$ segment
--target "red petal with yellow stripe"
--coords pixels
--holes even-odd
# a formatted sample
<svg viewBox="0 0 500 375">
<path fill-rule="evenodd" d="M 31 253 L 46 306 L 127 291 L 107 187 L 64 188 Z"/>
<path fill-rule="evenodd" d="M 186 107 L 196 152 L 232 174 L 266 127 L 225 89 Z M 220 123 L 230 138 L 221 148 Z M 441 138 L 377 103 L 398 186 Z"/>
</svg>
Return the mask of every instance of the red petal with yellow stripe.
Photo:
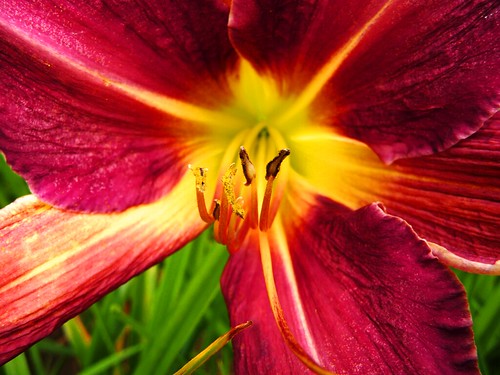
<svg viewBox="0 0 500 375">
<path fill-rule="evenodd" d="M 60 210 L 42 203 L 32 196 L 21 198 L 0 212 L 0 300 L 2 304 L 0 315 L 0 363 L 4 363 L 88 307 L 110 291 L 164 258 L 194 238 L 203 228 L 190 198 L 192 191 L 181 182 L 174 194 L 153 204 L 135 207 L 116 214 L 83 214 Z"/>
</svg>

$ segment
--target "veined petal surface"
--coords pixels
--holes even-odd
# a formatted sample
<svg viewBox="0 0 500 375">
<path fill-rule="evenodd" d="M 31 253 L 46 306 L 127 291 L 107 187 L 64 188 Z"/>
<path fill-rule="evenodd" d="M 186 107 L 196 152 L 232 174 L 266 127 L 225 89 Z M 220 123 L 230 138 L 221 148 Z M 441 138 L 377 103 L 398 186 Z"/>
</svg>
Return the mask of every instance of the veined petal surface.
<svg viewBox="0 0 500 375">
<path fill-rule="evenodd" d="M 188 3 L 137 4 L 132 2 L 126 4 L 58 2 L 2 2 L 0 16 L 0 147 L 15 170 L 26 178 L 36 196 L 53 205 L 74 210 L 103 212 L 118 211 L 134 205 L 151 202 L 167 194 L 185 172 L 188 163 L 193 162 L 200 150 L 205 127 L 196 120 L 209 119 L 210 115 L 194 116 L 192 107 L 179 111 L 175 100 L 165 95 L 202 102 L 195 91 L 201 89 L 210 100 L 226 92 L 211 86 L 223 83 L 227 76 L 221 73 L 230 66 L 225 23 L 227 8 L 211 2 L 196 2 L 197 12 L 188 12 Z"/>
<path fill-rule="evenodd" d="M 471 328 L 472 322 L 468 311 L 464 290 L 453 274 L 432 255 L 426 243 L 419 238 L 404 221 L 385 213 L 379 205 L 374 204 L 338 217 L 338 206 L 327 198 L 319 198 L 309 210 L 290 211 L 282 221 L 287 235 L 285 241 L 276 233 L 272 234 L 273 263 L 277 287 L 286 318 L 299 341 L 308 353 L 316 353 L 319 364 L 339 374 L 399 374 L 418 373 L 437 374 L 478 373 L 475 350 Z M 250 318 L 254 323 L 252 327 L 233 339 L 236 373 L 291 374 L 308 372 L 283 342 L 272 315 L 263 279 L 257 246 L 251 241 L 239 251 L 233 254 L 223 275 L 222 284 L 232 322 Z M 292 291 L 287 263 L 281 255 L 284 247 L 291 258 L 300 302 Z M 304 308 L 297 314 L 298 303 Z"/>
<path fill-rule="evenodd" d="M 134 207 L 120 213 L 108 214 L 89 214 L 75 213 L 51 207 L 31 196 L 23 197 L 0 211 L 0 309 L 0 364 L 7 361 L 88 307 L 110 291 L 164 258 L 191 240 L 204 228 L 189 195 L 193 190 L 188 188 L 192 182 L 190 178 L 175 189 L 170 196 L 152 204 Z"/>
<path fill-rule="evenodd" d="M 447 150 L 434 155 L 400 160 L 388 166 L 382 163 L 370 149 L 361 143 L 352 142 L 324 133 L 309 137 L 292 137 L 293 141 L 290 146 L 295 152 L 296 170 L 321 193 L 354 209 L 375 201 L 380 201 L 386 206 L 389 213 L 404 218 L 422 238 L 434 242 L 467 259 L 492 265 L 500 259 L 500 237 L 498 231 L 498 213 L 500 209 L 500 146 L 499 142 L 500 126 L 500 116 L 496 115 L 476 133 Z M 309 168 L 310 164 L 318 167 Z"/>
<path fill-rule="evenodd" d="M 491 264 L 500 261 L 500 235 L 498 231 L 498 215 L 500 211 L 500 115 L 496 115 L 477 132 L 448 150 L 430 156 L 400 160 L 393 164 L 394 175 L 390 171 L 381 185 L 382 189 L 378 195 L 379 199 L 387 202 L 388 211 L 407 220 L 417 232 L 430 241 L 438 243 L 458 255 L 470 260 Z M 384 173 L 379 177 L 384 178 Z"/>
<path fill-rule="evenodd" d="M 25 51 L 28 43 L 34 49 L 33 54 L 51 65 L 51 58 L 61 58 L 90 71 L 97 72 L 104 78 L 141 87 L 153 92 L 191 102 L 214 103 L 226 90 L 227 69 L 235 62 L 235 54 L 229 42 L 227 31 L 228 6 L 222 1 L 214 0 L 160 1 L 154 0 L 140 1 L 63 1 L 21 1 L 4 1 L 0 8 L 0 29 L 7 40 L 15 45 L 21 44 Z"/>
<path fill-rule="evenodd" d="M 19 57 L 0 72 L 2 82 L 0 104 L 2 115 L 0 130 L 0 148 L 15 171 L 22 175 L 28 182 L 32 191 L 43 200 L 59 207 L 75 210 L 101 212 L 118 211 L 134 205 L 153 201 L 169 192 L 186 170 L 188 162 L 185 158 L 196 142 L 192 135 L 200 128 L 171 117 L 108 89 L 101 83 L 76 76 L 70 71 L 56 73 L 49 67 L 13 50 L 5 49 L 9 57 Z"/>
<path fill-rule="evenodd" d="M 297 98 L 298 108 L 312 104 L 311 114 L 317 122 L 333 128 L 336 132 L 365 142 L 387 163 L 399 158 L 429 154 L 446 149 L 476 131 L 500 106 L 500 49 L 497 42 L 499 30 L 500 4 L 493 0 L 471 1 L 433 1 L 417 2 L 388 0 L 340 2 L 323 0 L 311 1 L 277 2 L 266 0 L 234 0 L 230 20 L 230 34 L 235 48 L 261 72 L 277 78 L 284 90 Z"/>
</svg>

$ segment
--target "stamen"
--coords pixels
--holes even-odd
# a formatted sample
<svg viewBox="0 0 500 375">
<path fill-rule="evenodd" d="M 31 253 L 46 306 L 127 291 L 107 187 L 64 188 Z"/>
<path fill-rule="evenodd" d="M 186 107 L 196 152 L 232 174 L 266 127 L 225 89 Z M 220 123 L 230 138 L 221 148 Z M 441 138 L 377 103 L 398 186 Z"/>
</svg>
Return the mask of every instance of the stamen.
<svg viewBox="0 0 500 375">
<path fill-rule="evenodd" d="M 266 169 L 266 175 L 265 177 L 267 181 L 271 176 L 276 177 L 280 169 L 281 164 L 286 157 L 290 155 L 290 150 L 288 149 L 283 149 L 281 150 L 280 150 L 277 156 L 267 164 Z"/>
<path fill-rule="evenodd" d="M 241 218 L 244 219 L 245 212 L 241 204 L 243 199 L 236 198 L 234 191 L 234 177 L 237 171 L 235 163 L 232 163 L 229 168 L 222 178 L 223 188 L 223 195 L 227 197 L 228 202 L 231 207 L 233 212 Z"/>
<path fill-rule="evenodd" d="M 271 201 L 273 185 L 274 180 L 279 172 L 281 164 L 286 157 L 290 154 L 290 150 L 286 149 L 282 149 L 275 158 L 268 163 L 266 167 L 266 175 L 265 177 L 267 181 L 264 195 L 261 210 L 260 221 L 259 226 L 260 230 L 264 232 L 268 230 L 271 224 L 270 217 L 270 213 Z"/>
<path fill-rule="evenodd" d="M 270 206 L 272 193 L 273 184 L 275 177 L 271 175 L 267 181 L 262 204 L 261 211 L 259 226 L 259 229 L 264 232 L 268 230 L 270 226 L 269 220 L 270 210 Z"/>
<path fill-rule="evenodd" d="M 212 214 L 215 220 L 219 220 L 220 214 L 220 201 L 217 199 L 215 199 L 214 202 L 214 208 Z"/>
<path fill-rule="evenodd" d="M 221 198 L 220 211 L 219 220 L 215 222 L 218 226 L 217 230 L 218 232 L 218 238 L 216 238 L 217 241 L 225 246 L 227 243 L 227 230 L 229 222 L 229 218 L 230 216 L 228 208 L 228 200 L 227 196 L 224 192 Z"/>
<path fill-rule="evenodd" d="M 246 180 L 245 186 L 250 186 L 250 199 L 249 218 L 248 218 L 251 228 L 257 228 L 258 224 L 258 204 L 257 185 L 254 181 L 256 176 L 255 168 L 248 155 L 248 154 L 243 146 L 241 146 L 239 156 L 241 161 L 243 172 L 245 176 Z"/>
<path fill-rule="evenodd" d="M 282 188 L 277 197 L 272 198 L 273 184 L 280 170 L 281 164 L 291 152 L 285 148 L 280 150 L 277 156 L 272 159 L 266 166 L 266 181 L 262 203 L 260 212 L 258 196 L 264 183 L 263 179 L 258 181 L 255 167 L 250 158 L 245 148 L 241 146 L 239 152 L 243 173 L 246 180 L 245 186 L 250 186 L 250 192 L 246 191 L 244 195 L 246 203 L 242 196 L 238 196 L 244 180 L 240 177 L 236 178 L 237 168 L 233 162 L 221 177 L 221 184 L 217 186 L 216 194 L 220 196 L 220 201 L 216 199 L 210 214 L 205 201 L 205 192 L 207 177 L 207 168 L 195 168 L 189 165 L 189 167 L 196 179 L 196 189 L 198 210 L 201 218 L 208 224 L 214 223 L 214 235 L 217 242 L 233 247 L 242 243 L 245 234 L 251 229 L 268 230 L 272 224 L 282 193 Z M 269 145 L 265 144 L 257 148 L 259 165 L 264 163 L 266 153 Z M 259 138 L 270 135 L 265 128 L 260 128 Z"/>
<path fill-rule="evenodd" d="M 248 154 L 243 146 L 241 146 L 240 149 L 239 155 L 241 162 L 244 175 L 246 179 L 246 181 L 245 186 L 249 186 L 255 178 L 256 174 L 255 168 L 253 164 L 250 160 Z"/>
<path fill-rule="evenodd" d="M 206 168 L 201 168 L 195 167 L 194 169 L 190 164 L 188 167 L 193 173 L 195 177 L 196 183 L 196 190 L 197 204 L 200 217 L 205 222 L 209 224 L 213 222 L 214 218 L 209 214 L 206 206 L 205 197 L 204 193 L 205 193 L 206 182 L 208 169 Z"/>
<path fill-rule="evenodd" d="M 240 228 L 245 221 L 246 220 L 240 220 L 245 218 L 243 217 L 242 217 L 237 214 L 236 215 L 232 215 L 229 220 L 227 232 L 227 242 L 228 246 L 233 243 L 234 240 Z M 243 206 L 244 202 L 242 197 L 238 197 L 236 200 L 237 204 Z"/>
<path fill-rule="evenodd" d="M 219 239 L 222 244 L 227 244 L 228 238 L 228 231 L 231 213 L 229 207 L 236 215 L 242 219 L 244 219 L 245 212 L 242 206 L 242 199 L 236 198 L 234 190 L 234 178 L 237 171 L 236 166 L 233 162 L 222 178 L 223 191 L 221 199 L 219 219 Z"/>
</svg>

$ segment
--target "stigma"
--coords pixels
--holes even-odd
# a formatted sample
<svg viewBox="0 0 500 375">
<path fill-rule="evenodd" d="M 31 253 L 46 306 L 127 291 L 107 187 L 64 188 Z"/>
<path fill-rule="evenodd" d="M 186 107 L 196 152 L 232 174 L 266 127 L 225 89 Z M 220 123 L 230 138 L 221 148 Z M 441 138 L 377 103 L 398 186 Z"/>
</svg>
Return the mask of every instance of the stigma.
<svg viewBox="0 0 500 375">
<path fill-rule="evenodd" d="M 206 202 L 207 169 L 189 166 L 195 177 L 197 204 L 200 218 L 208 224 L 214 224 L 214 238 L 220 243 L 228 246 L 229 250 L 239 247 L 250 230 L 258 230 L 262 232 L 267 232 L 271 226 L 282 196 L 273 197 L 273 186 L 283 162 L 290 154 L 290 149 L 281 149 L 276 156 L 266 164 L 265 168 L 259 164 L 262 170 L 256 168 L 245 148 L 241 146 L 238 154 L 240 162 L 230 164 L 219 180 L 220 185 L 216 190 L 215 196 L 209 209 Z"/>
</svg>

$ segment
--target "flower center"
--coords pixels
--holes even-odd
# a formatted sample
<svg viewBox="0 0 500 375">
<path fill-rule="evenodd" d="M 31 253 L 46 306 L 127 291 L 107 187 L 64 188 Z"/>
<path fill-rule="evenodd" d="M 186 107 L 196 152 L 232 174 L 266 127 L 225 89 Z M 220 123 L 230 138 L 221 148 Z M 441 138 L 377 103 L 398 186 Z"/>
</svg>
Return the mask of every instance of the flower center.
<svg viewBox="0 0 500 375">
<path fill-rule="evenodd" d="M 190 167 L 196 179 L 196 194 L 199 213 L 202 220 L 209 224 L 214 223 L 214 229 L 215 239 L 220 243 L 228 246 L 230 252 L 238 249 L 250 229 L 266 232 L 271 226 L 281 201 L 286 181 L 286 173 L 273 195 L 275 182 L 283 162 L 291 152 L 286 148 L 282 148 L 276 153 L 276 145 L 282 142 L 277 132 L 260 124 L 246 134 L 245 141 L 248 149 L 241 145 L 238 151 L 231 147 L 226 151 L 226 155 L 223 159 L 240 159 L 222 167 L 219 177 L 219 182 L 215 191 L 213 202 L 210 207 L 207 206 L 206 193 L 208 169 L 201 167 Z M 253 161 L 249 154 L 255 157 Z"/>
<path fill-rule="evenodd" d="M 272 313 L 283 339 L 295 355 L 310 369 L 316 373 L 323 374 L 330 373 L 321 366 L 311 330 L 302 304 L 283 222 L 277 214 L 283 198 L 291 166 L 287 165 L 290 152 L 282 135 L 286 133 L 289 141 L 291 132 L 307 124 L 308 112 L 301 103 L 297 104 L 292 96 L 283 96 L 276 83 L 266 77 L 262 77 L 246 62 L 242 60 L 239 73 L 231 83 L 235 100 L 230 107 L 224 110 L 242 120 L 243 127 L 237 122 L 231 125 L 214 128 L 217 150 L 221 149 L 220 170 L 208 178 L 208 168 L 190 166 L 196 180 L 196 196 L 200 216 L 208 225 L 213 223 L 215 240 L 225 245 L 231 253 L 244 249 L 258 250 L 260 256 L 264 281 Z M 282 278 L 295 302 L 287 311 L 295 316 L 301 338 L 299 342 L 287 321 L 279 299 L 274 274 L 273 259 L 278 260 L 283 270 Z M 304 344 L 309 348 L 309 352 L 304 349 Z M 229 142 L 219 143 L 221 139 Z"/>
</svg>

